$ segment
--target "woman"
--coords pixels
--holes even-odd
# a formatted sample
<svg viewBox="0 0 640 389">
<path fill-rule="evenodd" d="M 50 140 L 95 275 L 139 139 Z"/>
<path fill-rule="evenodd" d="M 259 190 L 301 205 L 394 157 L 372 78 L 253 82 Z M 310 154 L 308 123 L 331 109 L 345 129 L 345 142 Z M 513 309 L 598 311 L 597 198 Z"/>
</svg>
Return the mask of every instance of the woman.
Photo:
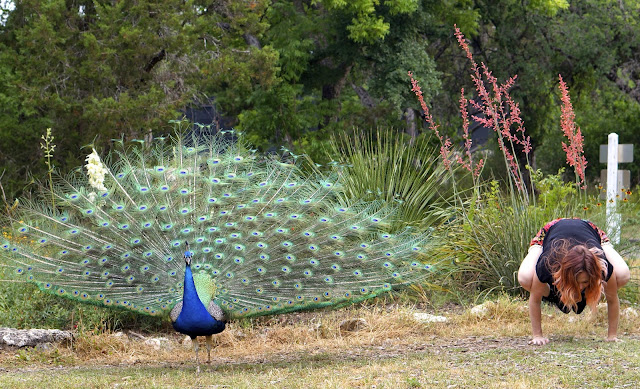
<svg viewBox="0 0 640 389">
<path fill-rule="evenodd" d="M 518 280 L 522 287 L 530 292 L 529 309 L 533 338 L 528 344 L 541 345 L 547 344 L 550 340 L 543 336 L 541 325 L 541 303 L 543 299 L 557 305 L 563 312 L 568 313 L 571 309 L 578 314 L 582 312 L 585 306 L 589 305 L 593 310 L 599 301 L 603 290 L 606 297 L 608 314 L 608 341 L 616 341 L 619 316 L 619 301 L 617 291 L 629 281 L 630 271 L 625 262 L 613 247 L 607 235 L 592 223 L 586 220 L 560 218 L 547 223 L 532 240 L 528 254 L 523 261 L 518 272 Z"/>
</svg>

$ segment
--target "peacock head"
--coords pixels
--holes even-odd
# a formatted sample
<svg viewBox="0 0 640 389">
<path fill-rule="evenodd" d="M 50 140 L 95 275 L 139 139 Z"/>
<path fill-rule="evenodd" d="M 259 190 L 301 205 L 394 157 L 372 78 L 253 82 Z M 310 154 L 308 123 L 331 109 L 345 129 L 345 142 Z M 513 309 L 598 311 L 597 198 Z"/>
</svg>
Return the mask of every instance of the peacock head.
<svg viewBox="0 0 640 389">
<path fill-rule="evenodd" d="M 193 252 L 190 251 L 189 248 L 188 242 L 185 242 L 186 247 L 186 251 L 184 253 L 184 259 L 187 266 L 190 266 L 193 255 Z"/>
</svg>

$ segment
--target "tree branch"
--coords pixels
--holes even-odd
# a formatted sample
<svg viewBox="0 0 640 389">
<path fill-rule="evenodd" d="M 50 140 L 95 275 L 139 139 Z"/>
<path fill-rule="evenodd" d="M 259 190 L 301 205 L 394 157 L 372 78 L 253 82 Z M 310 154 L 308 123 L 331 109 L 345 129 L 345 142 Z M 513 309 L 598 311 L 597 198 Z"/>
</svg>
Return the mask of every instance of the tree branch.
<svg viewBox="0 0 640 389">
<path fill-rule="evenodd" d="M 163 48 L 160 52 L 156 53 L 149 63 L 145 66 L 144 71 L 148 73 L 149 72 L 151 71 L 156 64 L 165 58 L 166 58 L 166 52 Z"/>
</svg>

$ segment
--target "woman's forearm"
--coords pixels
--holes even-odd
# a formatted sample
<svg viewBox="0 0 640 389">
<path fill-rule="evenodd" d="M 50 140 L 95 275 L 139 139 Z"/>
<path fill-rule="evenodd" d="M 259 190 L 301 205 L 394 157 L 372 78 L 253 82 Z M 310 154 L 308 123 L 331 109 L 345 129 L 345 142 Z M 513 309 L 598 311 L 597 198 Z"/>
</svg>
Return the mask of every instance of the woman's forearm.
<svg viewBox="0 0 640 389">
<path fill-rule="evenodd" d="M 620 312 L 620 308 L 619 299 L 616 292 L 615 297 L 607 297 L 607 302 L 608 324 L 608 333 L 607 340 L 615 340 L 617 337 L 617 331 L 619 320 Z"/>
<path fill-rule="evenodd" d="M 534 337 L 541 337 L 543 336 L 541 324 L 541 299 L 536 297 L 532 295 L 529 300 L 529 312 L 531 323 L 532 329 L 532 333 Z"/>
</svg>

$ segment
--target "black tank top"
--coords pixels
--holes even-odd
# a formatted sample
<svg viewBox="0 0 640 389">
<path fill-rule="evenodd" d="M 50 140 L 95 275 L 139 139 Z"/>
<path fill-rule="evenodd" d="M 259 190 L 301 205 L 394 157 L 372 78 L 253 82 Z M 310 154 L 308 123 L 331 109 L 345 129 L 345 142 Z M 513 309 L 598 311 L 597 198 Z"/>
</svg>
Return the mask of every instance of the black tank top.
<svg viewBox="0 0 640 389">
<path fill-rule="evenodd" d="M 558 219 L 545 225 L 538 234 L 538 242 L 542 241 L 543 251 L 538 260 L 536 267 L 536 274 L 541 282 L 549 284 L 551 291 L 549 296 L 543 299 L 556 304 L 563 312 L 568 313 L 569 309 L 559 300 L 559 293 L 553 284 L 554 280 L 550 269 L 556 264 L 558 260 L 555 256 L 552 247 L 560 240 L 565 240 L 569 241 L 570 245 L 584 244 L 588 247 L 595 247 L 602 250 L 601 242 L 604 235 L 591 223 L 587 221 L 579 219 Z M 613 267 L 603 254 L 600 258 L 603 258 L 607 266 L 607 270 L 604 279 L 608 281 L 613 271 Z M 581 313 L 586 305 L 586 300 L 583 293 L 582 298 L 577 307 L 576 313 Z"/>
</svg>

